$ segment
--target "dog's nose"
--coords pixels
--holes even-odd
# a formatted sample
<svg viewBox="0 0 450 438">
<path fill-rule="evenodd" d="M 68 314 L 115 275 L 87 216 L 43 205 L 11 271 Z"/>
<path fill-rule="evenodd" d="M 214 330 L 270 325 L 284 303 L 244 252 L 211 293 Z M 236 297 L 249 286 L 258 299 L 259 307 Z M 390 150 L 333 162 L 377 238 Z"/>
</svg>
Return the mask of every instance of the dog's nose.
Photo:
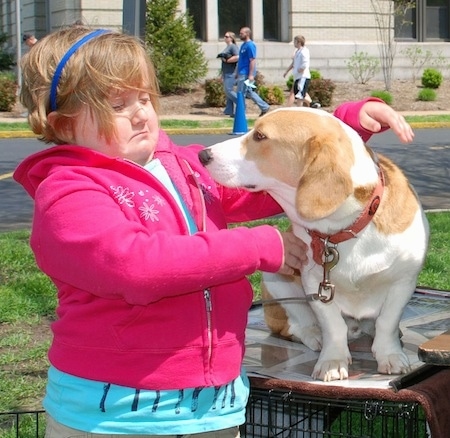
<svg viewBox="0 0 450 438">
<path fill-rule="evenodd" d="M 210 149 L 205 149 L 199 152 L 199 159 L 201 163 L 205 166 L 212 161 L 213 157 L 211 152 Z"/>
</svg>

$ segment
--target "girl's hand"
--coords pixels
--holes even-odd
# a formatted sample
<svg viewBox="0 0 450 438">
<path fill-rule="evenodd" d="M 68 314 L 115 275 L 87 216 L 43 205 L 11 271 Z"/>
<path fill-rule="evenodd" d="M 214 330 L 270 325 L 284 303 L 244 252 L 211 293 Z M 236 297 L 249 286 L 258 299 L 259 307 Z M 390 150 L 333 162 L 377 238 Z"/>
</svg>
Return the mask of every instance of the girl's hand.
<svg viewBox="0 0 450 438">
<path fill-rule="evenodd" d="M 283 242 L 284 250 L 284 262 L 278 273 L 286 275 L 292 275 L 303 268 L 307 264 L 308 260 L 307 255 L 308 246 L 301 239 L 297 237 L 291 232 L 280 232 L 281 237 Z"/>
<path fill-rule="evenodd" d="M 403 116 L 394 110 L 388 105 L 383 102 L 371 101 L 367 101 L 362 107 L 359 114 L 360 123 L 363 128 L 369 131 L 376 133 L 382 129 L 388 127 L 394 131 L 402 143 L 410 143 L 414 138 L 414 132 Z"/>
</svg>

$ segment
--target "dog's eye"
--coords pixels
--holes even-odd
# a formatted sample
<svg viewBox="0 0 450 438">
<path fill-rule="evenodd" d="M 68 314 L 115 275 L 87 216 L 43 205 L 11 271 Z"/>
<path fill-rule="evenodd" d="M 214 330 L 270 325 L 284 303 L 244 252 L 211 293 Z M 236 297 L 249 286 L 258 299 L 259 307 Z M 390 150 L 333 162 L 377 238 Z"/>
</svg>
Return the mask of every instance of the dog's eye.
<svg viewBox="0 0 450 438">
<path fill-rule="evenodd" d="M 263 140 L 267 138 L 263 133 L 259 131 L 255 131 L 254 134 L 254 139 L 255 141 L 259 141 Z"/>
</svg>

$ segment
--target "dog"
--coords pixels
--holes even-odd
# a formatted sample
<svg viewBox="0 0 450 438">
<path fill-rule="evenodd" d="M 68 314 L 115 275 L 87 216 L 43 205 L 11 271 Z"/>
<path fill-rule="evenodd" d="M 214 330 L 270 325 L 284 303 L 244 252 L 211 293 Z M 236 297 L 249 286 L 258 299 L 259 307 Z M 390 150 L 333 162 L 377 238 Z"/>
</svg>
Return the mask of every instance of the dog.
<svg viewBox="0 0 450 438">
<path fill-rule="evenodd" d="M 308 245 L 308 262 L 298 277 L 263 273 L 262 295 L 265 300 L 279 303 L 264 306 L 266 322 L 273 333 L 300 342 L 320 353 L 312 374 L 312 378 L 327 381 L 347 379 L 351 356 L 348 345 L 348 337 L 358 336 L 362 330 L 373 336 L 372 351 L 380 374 L 402 374 L 410 369 L 409 361 L 402 348 L 399 325 L 402 314 L 415 289 L 418 275 L 425 260 L 428 243 L 429 229 L 427 220 L 416 193 L 401 170 L 387 157 L 374 153 L 354 130 L 332 115 L 322 110 L 306 108 L 284 108 L 273 111 L 256 121 L 253 129 L 246 134 L 214 145 L 200 152 L 199 157 L 216 181 L 225 186 L 242 188 L 251 191 L 267 191 L 280 205 L 290 220 L 293 232 Z"/>
</svg>

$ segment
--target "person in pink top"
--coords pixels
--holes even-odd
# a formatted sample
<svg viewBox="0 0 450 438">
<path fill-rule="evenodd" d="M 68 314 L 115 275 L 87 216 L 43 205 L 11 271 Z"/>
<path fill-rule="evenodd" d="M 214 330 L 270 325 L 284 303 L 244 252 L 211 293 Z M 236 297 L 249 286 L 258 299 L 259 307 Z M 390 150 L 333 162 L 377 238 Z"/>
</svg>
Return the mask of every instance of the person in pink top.
<svg viewBox="0 0 450 438">
<path fill-rule="evenodd" d="M 197 158 L 202 145 L 178 146 L 158 127 L 158 86 L 154 67 L 141 42 L 133 36 L 107 30 L 74 26 L 48 34 L 22 60 L 23 84 L 20 101 L 28 110 L 31 129 L 51 146 L 23 160 L 13 175 L 35 201 L 30 243 L 39 268 L 54 281 L 58 294 L 57 317 L 52 325 L 53 337 L 49 353 L 50 366 L 44 404 L 47 414 L 46 438 L 121 436 L 125 437 L 158 436 L 239 437 L 239 425 L 244 423 L 249 384 L 242 366 L 247 315 L 254 295 L 246 276 L 260 270 L 290 274 L 305 264 L 305 244 L 289 232 L 283 233 L 270 225 L 227 229 L 228 224 L 281 214 L 280 206 L 266 193 L 251 193 L 222 187 L 213 180 Z M 405 141 L 410 141 L 413 134 L 408 124 L 383 102 L 370 101 L 351 104 L 342 114 L 360 130 L 374 132 L 390 127 Z"/>
</svg>

